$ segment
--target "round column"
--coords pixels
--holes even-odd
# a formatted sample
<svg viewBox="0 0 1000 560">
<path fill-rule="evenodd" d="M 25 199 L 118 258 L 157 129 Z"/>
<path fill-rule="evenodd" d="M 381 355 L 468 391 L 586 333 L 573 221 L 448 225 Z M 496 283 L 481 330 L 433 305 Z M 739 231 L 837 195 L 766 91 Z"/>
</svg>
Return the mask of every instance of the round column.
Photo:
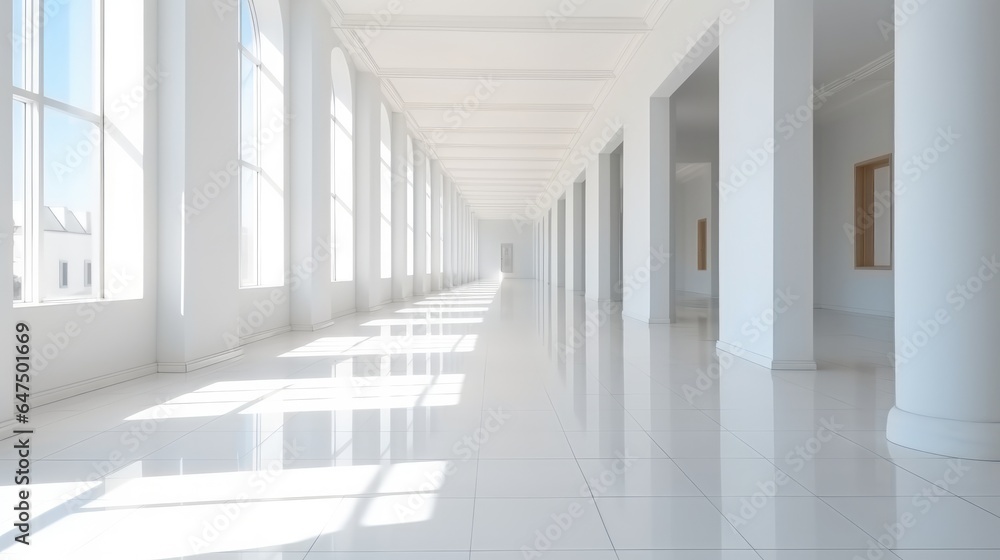
<svg viewBox="0 0 1000 560">
<path fill-rule="evenodd" d="M 895 108 L 895 337 L 897 404 L 888 417 L 887 438 L 896 444 L 936 454 L 971 459 L 1000 460 L 1000 216 L 1000 105 L 995 100 L 1000 87 L 1000 65 L 995 61 L 1000 42 L 994 23 L 1000 20 L 1000 3 L 993 0 L 963 0 L 925 3 L 897 0 Z"/>
</svg>

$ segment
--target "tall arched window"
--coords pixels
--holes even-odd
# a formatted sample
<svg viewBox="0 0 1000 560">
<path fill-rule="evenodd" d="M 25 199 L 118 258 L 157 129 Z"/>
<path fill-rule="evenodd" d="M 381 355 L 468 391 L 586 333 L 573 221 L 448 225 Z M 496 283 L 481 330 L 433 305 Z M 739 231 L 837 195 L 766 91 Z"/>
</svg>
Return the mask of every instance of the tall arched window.
<svg viewBox="0 0 1000 560">
<path fill-rule="evenodd" d="M 354 204 L 353 93 L 349 67 L 344 53 L 338 48 L 332 52 L 332 78 L 333 84 L 332 101 L 331 140 L 332 161 L 331 180 L 331 241 L 333 252 L 332 280 L 336 282 L 354 281 Z"/>
<path fill-rule="evenodd" d="M 382 104 L 381 111 L 381 145 L 380 210 L 381 215 L 380 248 L 381 261 L 380 270 L 382 279 L 392 278 L 392 183 L 391 156 L 391 124 L 387 108 Z"/>
<path fill-rule="evenodd" d="M 414 220 L 414 196 L 415 192 L 414 163 L 413 145 L 412 138 L 408 136 L 407 139 L 407 207 L 406 211 L 407 221 L 407 275 L 413 276 L 414 272 L 414 235 L 415 231 Z"/>
<path fill-rule="evenodd" d="M 260 183 L 261 167 L 260 156 L 261 148 L 259 123 L 260 119 L 260 39 L 255 11 L 251 0 L 240 0 L 239 31 L 240 84 L 239 88 L 240 135 L 239 157 L 240 177 L 239 203 L 240 253 L 240 287 L 254 287 L 260 285 Z"/>
</svg>

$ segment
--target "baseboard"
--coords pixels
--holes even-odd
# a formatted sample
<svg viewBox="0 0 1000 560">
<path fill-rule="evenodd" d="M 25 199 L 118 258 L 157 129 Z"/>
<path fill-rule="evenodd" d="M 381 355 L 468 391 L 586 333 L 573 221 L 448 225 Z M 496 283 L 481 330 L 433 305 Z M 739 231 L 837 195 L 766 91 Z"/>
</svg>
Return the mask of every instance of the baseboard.
<svg viewBox="0 0 1000 560">
<path fill-rule="evenodd" d="M 37 392 L 31 394 L 31 403 L 34 408 L 71 398 L 157 373 L 157 363 L 135 367 L 95 378 L 77 382 L 62 386 Z M 13 434 L 13 430 L 18 426 L 12 418 L 0 422 L 0 439 L 9 437 Z"/>
<path fill-rule="evenodd" d="M 158 372 L 163 373 L 187 373 L 208 367 L 223 362 L 236 359 L 243 356 L 244 352 L 243 348 L 236 348 L 187 362 L 162 362 L 158 364 Z"/>
<path fill-rule="evenodd" d="M 292 325 L 289 330 L 297 332 L 313 332 L 324 329 L 335 324 L 335 319 L 330 319 L 330 320 L 315 324 L 311 325 Z"/>
<path fill-rule="evenodd" d="M 245 345 L 262 340 L 288 332 L 293 328 L 289 326 L 286 326 L 256 333 L 249 336 L 240 338 L 240 346 Z"/>
<path fill-rule="evenodd" d="M 894 312 L 879 311 L 875 310 L 854 308 L 827 304 L 821 304 L 817 303 L 814 307 L 816 309 L 835 311 L 839 312 L 872 317 L 876 317 L 894 319 Z"/>
<path fill-rule="evenodd" d="M 776 360 L 747 350 L 722 341 L 718 341 L 716 347 L 720 351 L 735 357 L 774 371 L 794 371 L 798 370 L 809 371 L 813 371 L 817 370 L 817 365 L 815 361 L 802 361 Z"/>
<path fill-rule="evenodd" d="M 42 391 L 32 394 L 33 406 L 40 406 L 69 398 L 149 375 L 157 373 L 157 364 L 149 364 L 128 369 L 87 380 L 73 383 L 55 388 Z"/>
<path fill-rule="evenodd" d="M 332 316 L 332 319 L 337 319 L 345 317 L 351 315 L 356 314 L 356 309 L 349 309 L 351 310 L 346 310 L 334 313 Z"/>
</svg>

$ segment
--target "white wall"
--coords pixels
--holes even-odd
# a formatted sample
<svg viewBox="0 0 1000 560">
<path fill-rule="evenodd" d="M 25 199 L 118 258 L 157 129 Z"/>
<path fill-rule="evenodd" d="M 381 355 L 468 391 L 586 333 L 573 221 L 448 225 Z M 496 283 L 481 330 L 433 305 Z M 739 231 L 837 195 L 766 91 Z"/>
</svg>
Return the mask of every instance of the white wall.
<svg viewBox="0 0 1000 560">
<path fill-rule="evenodd" d="M 816 136 L 816 307 L 892 317 L 894 313 L 894 271 L 855 270 L 853 238 L 845 227 L 854 224 L 854 164 L 891 153 L 894 148 L 894 94 L 892 85 L 888 84 L 870 93 L 818 113 Z M 853 95 L 849 89 L 837 95 Z"/>
<path fill-rule="evenodd" d="M 510 274 L 504 274 L 504 278 L 516 278 L 520 279 L 535 278 L 533 267 L 534 256 L 534 249 L 533 230 L 523 227 L 521 232 L 512 220 L 480 220 L 479 225 L 479 278 L 488 281 L 494 281 L 500 277 L 500 247 L 502 243 L 514 243 L 514 272 Z"/>
<path fill-rule="evenodd" d="M 700 164 L 683 174 L 679 174 L 677 183 L 679 190 L 677 199 L 676 228 L 673 234 L 677 236 L 675 248 L 676 252 L 676 271 L 677 289 L 686 292 L 707 295 L 711 294 L 711 275 L 709 270 L 699 271 L 697 267 L 698 242 L 697 225 L 700 219 L 711 219 L 710 212 L 711 164 Z"/>
</svg>

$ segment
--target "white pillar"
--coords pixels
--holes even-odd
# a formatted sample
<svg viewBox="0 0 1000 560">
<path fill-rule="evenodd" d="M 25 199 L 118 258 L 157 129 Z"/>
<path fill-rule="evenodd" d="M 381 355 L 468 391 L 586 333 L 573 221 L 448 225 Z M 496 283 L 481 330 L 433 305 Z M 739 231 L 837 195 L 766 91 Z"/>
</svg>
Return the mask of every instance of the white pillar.
<svg viewBox="0 0 1000 560">
<path fill-rule="evenodd" d="M 456 267 L 458 271 L 459 282 L 460 286 L 466 284 L 465 255 L 465 245 L 467 226 L 465 207 L 465 201 L 459 194 L 458 201 L 458 214 L 459 224 L 457 244 L 459 248 L 457 255 Z"/>
<path fill-rule="evenodd" d="M 611 153 L 602 153 L 588 163 L 586 185 L 586 298 L 595 301 L 610 301 L 611 295 Z"/>
<path fill-rule="evenodd" d="M 227 52 L 239 24 L 234 10 L 220 17 L 208 3 L 171 2 L 158 4 L 158 21 L 162 27 L 159 67 L 171 77 L 159 85 L 159 121 L 158 186 L 156 191 L 160 212 L 158 226 L 159 290 L 157 294 L 157 357 L 162 371 L 183 372 L 199 363 L 213 363 L 242 354 L 238 341 L 226 338 L 235 334 L 240 313 L 240 292 L 237 285 L 239 264 L 238 187 L 219 189 L 217 197 L 197 212 L 180 212 L 185 204 L 193 208 L 212 170 L 227 170 L 239 158 L 238 112 L 217 110 L 229 104 L 239 77 L 236 62 L 218 68 L 187 54 L 203 51 L 210 53 Z M 203 115 L 215 114 L 217 126 L 206 127 Z M 223 274 L 210 274 L 205 271 L 227 271 Z"/>
<path fill-rule="evenodd" d="M 407 150 L 407 125 L 404 113 L 393 112 L 391 116 L 391 230 L 391 296 L 393 301 L 402 301 L 405 297 L 405 284 L 407 277 L 407 231 L 408 227 L 407 212 Z"/>
<path fill-rule="evenodd" d="M 381 92 L 378 77 L 366 72 L 358 72 L 356 77 L 355 130 L 355 281 L 356 308 L 358 312 L 367 312 L 381 303 L 380 244 L 381 116 Z"/>
<path fill-rule="evenodd" d="M 414 140 L 413 153 L 414 184 L 413 207 L 414 241 L 413 245 L 414 257 L 413 293 L 418 296 L 427 294 L 428 288 L 427 253 L 427 233 L 429 225 L 427 221 L 427 197 L 428 181 L 427 174 L 428 162 L 423 143 Z"/>
<path fill-rule="evenodd" d="M 430 274 L 431 280 L 430 291 L 438 291 L 442 289 L 442 275 L 441 271 L 442 257 L 441 241 L 442 237 L 442 226 L 441 222 L 442 212 L 441 202 L 442 190 L 442 179 L 440 162 L 436 160 L 430 160 L 430 173 L 431 203 L 431 223 L 430 227 L 431 235 L 431 270 Z"/>
<path fill-rule="evenodd" d="M 446 176 L 442 176 L 442 183 L 443 199 L 442 203 L 443 264 L 443 289 L 451 289 L 454 285 L 454 281 L 453 277 L 454 273 L 453 263 L 454 241 L 454 228 L 453 209 L 454 191 L 452 181 Z"/>
<path fill-rule="evenodd" d="M 677 156 L 676 123 L 676 103 L 674 97 L 666 98 L 651 98 L 648 117 L 649 127 L 649 154 L 642 154 L 641 147 L 644 142 L 639 142 L 639 156 L 645 155 L 649 160 L 642 161 L 642 167 L 648 167 L 649 173 L 647 206 L 648 234 L 640 237 L 635 243 L 641 247 L 640 260 L 626 261 L 626 275 L 633 270 L 635 278 L 625 280 L 631 289 L 638 291 L 642 297 L 631 297 L 639 303 L 649 302 L 645 309 L 638 308 L 629 301 L 624 302 L 626 313 L 633 317 L 654 324 L 672 323 L 676 321 L 675 297 L 675 237 L 673 233 L 674 222 Z M 642 285 L 643 272 L 648 273 L 647 288 Z M 633 184 L 626 197 L 634 190 L 644 190 Z M 630 241 L 625 248 L 626 254 L 634 243 Z M 627 160 L 633 151 L 626 150 Z"/>
<path fill-rule="evenodd" d="M 1000 84 L 1000 70 L 994 58 L 1000 43 L 994 24 L 1000 16 L 1000 3 L 986 0 L 925 4 L 896 32 L 895 217 L 895 298 L 896 406 L 888 416 L 887 439 L 903 446 L 942 455 L 981 460 L 1000 461 L 1000 369 L 1000 344 L 996 343 L 1000 325 L 1000 269 L 997 256 L 1000 251 L 1000 223 L 995 216 L 1000 203 L 995 164 L 1000 142 L 1000 109 L 993 98 Z"/>
<path fill-rule="evenodd" d="M 291 37 L 292 55 L 295 61 L 291 66 L 292 114 L 297 116 L 291 123 L 291 139 L 294 144 L 312 146 L 307 150 L 291 150 L 291 197 L 290 243 L 291 263 L 298 264 L 315 261 L 315 269 L 309 274 L 302 276 L 295 290 L 290 291 L 292 328 L 298 330 L 312 330 L 328 323 L 332 318 L 331 284 L 331 258 L 319 260 L 311 257 L 319 251 L 329 254 L 331 231 L 331 143 L 330 92 L 332 87 L 330 50 L 324 37 L 330 32 L 320 16 L 326 9 L 320 4 L 311 0 L 292 5 L 292 18 L 298 31 Z"/>
<path fill-rule="evenodd" d="M 722 172 L 720 196 L 720 330 L 719 349 L 771 369 L 806 370 L 816 368 L 813 347 L 813 117 L 813 3 L 796 0 L 758 0 L 750 4 L 720 38 L 720 79 L 724 86 L 720 92 L 720 159 Z"/>
</svg>

